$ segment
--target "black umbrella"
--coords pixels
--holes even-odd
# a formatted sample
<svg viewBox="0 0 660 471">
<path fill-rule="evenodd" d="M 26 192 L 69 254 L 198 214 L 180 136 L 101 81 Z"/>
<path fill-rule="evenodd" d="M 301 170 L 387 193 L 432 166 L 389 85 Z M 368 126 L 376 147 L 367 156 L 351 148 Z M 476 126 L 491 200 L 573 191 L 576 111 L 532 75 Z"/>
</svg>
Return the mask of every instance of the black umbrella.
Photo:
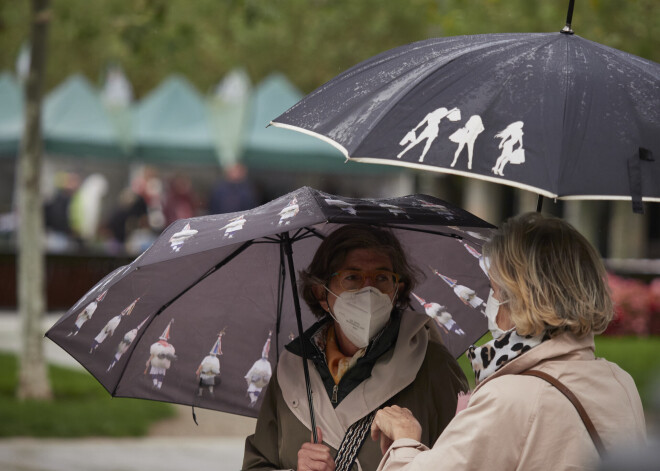
<svg viewBox="0 0 660 471">
<path fill-rule="evenodd" d="M 356 65 L 318 88 L 271 123 L 276 126 L 298 130 L 330 142 L 352 160 L 416 168 L 471 177 L 526 189 L 554 199 L 631 199 L 640 212 L 642 200 L 660 202 L 660 64 L 575 36 L 570 28 L 570 10 L 567 27 L 560 33 L 490 34 L 429 39 L 393 49 Z"/>
<path fill-rule="evenodd" d="M 427 277 L 415 290 L 415 309 L 439 322 L 446 347 L 457 357 L 487 331 L 487 320 L 481 313 L 490 288 L 481 257 L 481 247 L 493 226 L 461 209 L 430 196 L 418 195 L 387 199 L 360 199 L 339 197 L 304 187 L 250 211 L 180 220 L 168 227 L 151 247 L 129 265 L 116 270 L 91 289 L 45 334 L 82 364 L 113 396 L 143 398 L 191 405 L 249 416 L 257 416 L 261 390 L 267 383 L 283 346 L 315 321 L 307 306 L 299 305 L 294 267 L 306 269 L 323 237 L 344 223 L 362 223 L 388 227 L 397 235 L 411 260 Z"/>
</svg>

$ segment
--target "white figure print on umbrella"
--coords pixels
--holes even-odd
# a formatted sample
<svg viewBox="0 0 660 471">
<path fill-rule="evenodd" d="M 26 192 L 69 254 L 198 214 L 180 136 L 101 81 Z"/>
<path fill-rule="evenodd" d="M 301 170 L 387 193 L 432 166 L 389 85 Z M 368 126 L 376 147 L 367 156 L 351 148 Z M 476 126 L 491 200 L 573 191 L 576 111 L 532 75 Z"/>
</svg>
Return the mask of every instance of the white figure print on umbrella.
<svg viewBox="0 0 660 471">
<path fill-rule="evenodd" d="M 240 215 L 240 216 L 230 219 L 229 223 L 219 229 L 221 230 L 225 229 L 224 237 L 231 238 L 235 235 L 232 233 L 243 229 L 243 226 L 246 222 L 244 215 Z"/>
<path fill-rule="evenodd" d="M 459 240 L 459 241 L 471 255 L 478 259 L 479 265 L 482 270 L 486 276 L 489 276 L 488 269 L 485 257 L 477 250 L 468 243 Z"/>
<path fill-rule="evenodd" d="M 342 200 L 329 198 L 325 198 L 324 201 L 330 206 L 337 206 L 342 210 L 352 215 L 356 215 L 358 213 L 355 209 L 353 204 L 346 202 Z"/>
<path fill-rule="evenodd" d="M 298 203 L 297 198 L 294 197 L 287 206 L 282 209 L 278 214 L 280 217 L 278 224 L 279 225 L 285 224 L 286 225 L 290 224 L 290 220 L 298 214 L 300 209 Z"/>
<path fill-rule="evenodd" d="M 414 128 L 405 135 L 399 144 L 402 146 L 407 144 L 407 147 L 396 156 L 400 158 L 407 152 L 421 142 L 426 140 L 425 146 L 419 159 L 419 162 L 423 162 L 425 156 L 439 133 L 439 127 L 441 122 L 445 117 L 451 121 L 457 121 L 461 119 L 461 114 L 459 108 L 453 108 L 449 110 L 445 107 L 441 107 L 426 115 L 422 121 Z M 417 136 L 416 130 L 425 124 L 427 126 Z"/>
<path fill-rule="evenodd" d="M 522 121 L 517 121 L 510 124 L 506 128 L 495 135 L 496 138 L 502 139 L 498 146 L 502 151 L 496 162 L 495 166 L 491 169 L 493 173 L 500 176 L 504 176 L 504 166 L 508 163 L 517 164 L 521 164 L 525 162 L 525 154 L 522 137 L 524 133 L 522 129 L 524 124 Z M 513 149 L 516 144 L 520 145 Z"/>
<path fill-rule="evenodd" d="M 477 308 L 483 305 L 485 307 L 484 301 L 476 293 L 476 291 L 468 287 L 458 284 L 457 280 L 451 278 L 442 274 L 430 266 L 429 268 L 452 288 L 454 292 L 465 305 L 469 305 L 473 308 Z"/>
<path fill-rule="evenodd" d="M 421 199 L 417 199 L 419 202 L 421 207 L 429 210 L 433 211 L 439 215 L 445 217 L 450 220 L 456 219 L 451 210 L 444 206 L 439 204 L 430 203 Z"/>
<path fill-rule="evenodd" d="M 453 316 L 447 311 L 445 306 L 434 302 L 428 302 L 424 299 L 414 293 L 411 293 L 423 307 L 427 315 L 436 321 L 438 326 L 447 333 L 451 332 L 462 336 L 466 334 L 453 319 Z"/>
<path fill-rule="evenodd" d="M 94 339 L 89 352 L 91 355 L 98 348 L 100 344 L 104 342 L 108 336 L 112 336 L 114 332 L 119 325 L 123 317 L 131 314 L 136 304 L 140 298 L 138 297 L 127 307 L 119 314 L 110 319 L 97 335 Z"/>
<path fill-rule="evenodd" d="M 69 332 L 68 336 L 77 335 L 81 328 L 87 321 L 91 319 L 99 304 L 104 298 L 108 291 L 106 290 L 103 292 L 85 307 L 85 309 L 79 313 L 74 324 L 73 329 Z"/>
<path fill-rule="evenodd" d="M 169 240 L 171 247 L 174 252 L 179 252 L 184 242 L 199 232 L 195 229 L 191 229 L 190 223 L 187 223 L 182 230 L 172 235 Z"/>
<path fill-rule="evenodd" d="M 144 374 L 148 371 L 152 381 L 152 388 L 160 390 L 166 374 L 171 365 L 172 361 L 177 359 L 174 346 L 169 343 L 173 318 L 168 324 L 158 341 L 151 345 L 150 350 L 150 356 L 146 363 Z"/>
<path fill-rule="evenodd" d="M 210 351 L 208 355 L 204 357 L 196 371 L 196 375 L 199 381 L 198 396 L 202 396 L 205 388 L 212 396 L 214 392 L 214 386 L 219 383 L 220 365 L 219 356 L 223 355 L 221 343 L 226 330 L 226 328 L 218 333 L 217 339 Z"/>
<path fill-rule="evenodd" d="M 465 234 L 467 234 L 472 237 L 483 241 L 487 241 L 489 240 L 489 236 L 487 235 L 468 230 L 465 230 L 459 227 L 455 226 L 449 226 L 450 228 Z"/>
<path fill-rule="evenodd" d="M 272 331 L 269 331 L 268 337 L 263 347 L 261 357 L 252 366 L 245 376 L 247 384 L 247 394 L 250 399 L 250 407 L 254 407 L 256 404 L 262 390 L 268 383 L 272 375 L 272 368 L 268 359 L 270 348 L 272 333 Z"/>
<path fill-rule="evenodd" d="M 461 128 L 449 136 L 449 140 L 458 144 L 457 150 L 455 151 L 454 158 L 449 167 L 454 167 L 460 154 L 465 146 L 467 145 L 468 151 L 468 163 L 467 168 L 472 170 L 473 152 L 474 144 L 479 134 L 483 132 L 485 128 L 479 115 L 473 115 L 468 120 L 463 128 Z"/>
<path fill-rule="evenodd" d="M 379 206 L 385 209 L 386 209 L 392 214 L 396 216 L 400 214 L 404 215 L 406 218 L 410 219 L 410 216 L 408 216 L 405 210 L 397 206 L 389 204 L 383 203 L 379 203 Z"/>
<path fill-rule="evenodd" d="M 128 350 L 130 346 L 135 339 L 140 328 L 144 325 L 148 318 L 145 318 L 136 328 L 132 329 L 126 333 L 118 345 L 117 349 L 112 361 L 108 367 L 106 371 L 110 371 L 120 359 L 124 353 Z"/>
</svg>

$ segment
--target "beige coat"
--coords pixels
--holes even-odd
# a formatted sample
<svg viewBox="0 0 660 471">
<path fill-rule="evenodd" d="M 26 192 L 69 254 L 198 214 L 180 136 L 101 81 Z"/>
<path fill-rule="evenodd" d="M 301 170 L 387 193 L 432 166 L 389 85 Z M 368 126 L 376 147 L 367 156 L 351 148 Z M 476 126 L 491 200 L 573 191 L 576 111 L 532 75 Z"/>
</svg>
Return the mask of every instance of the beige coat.
<svg viewBox="0 0 660 471">
<path fill-rule="evenodd" d="M 427 316 L 406 312 L 402 317 L 399 333 L 394 348 L 381 356 L 373 367 L 371 374 L 342 400 L 337 407 L 333 408 L 320 376 L 313 363 L 308 361 L 314 403 L 316 423 L 322 430 L 324 443 L 330 447 L 334 457 L 344 435 L 351 424 L 387 403 L 409 408 L 422 417 L 423 434 L 422 442 L 432 444 L 455 414 L 457 393 L 467 388 L 465 377 L 456 361 L 441 343 L 434 321 Z M 270 382 L 260 412 L 255 433 L 246 439 L 243 470 L 294 470 L 297 465 L 297 453 L 303 443 L 311 441 L 311 428 L 308 404 L 300 357 L 286 351 L 281 355 L 276 372 Z M 378 443 L 367 438 L 359 453 L 354 470 L 375 470 L 382 457 Z"/>
<path fill-rule="evenodd" d="M 413 440 L 403 439 L 395 441 L 381 463 L 378 471 L 459 470 L 564 470 L 587 469 L 598 461 L 598 453 L 578 413 L 568 399 L 553 386 L 541 379 L 517 374 L 533 368 L 550 374 L 566 385 L 582 403 L 604 442 L 606 449 L 612 449 L 625 443 L 637 445 L 644 444 L 646 440 L 645 420 L 639 396 L 632 377 L 616 365 L 603 359 L 595 359 L 593 336 L 578 339 L 571 334 L 565 333 L 543 343 L 508 363 L 476 387 L 465 410 L 459 413 L 445 430 L 431 450 Z"/>
</svg>

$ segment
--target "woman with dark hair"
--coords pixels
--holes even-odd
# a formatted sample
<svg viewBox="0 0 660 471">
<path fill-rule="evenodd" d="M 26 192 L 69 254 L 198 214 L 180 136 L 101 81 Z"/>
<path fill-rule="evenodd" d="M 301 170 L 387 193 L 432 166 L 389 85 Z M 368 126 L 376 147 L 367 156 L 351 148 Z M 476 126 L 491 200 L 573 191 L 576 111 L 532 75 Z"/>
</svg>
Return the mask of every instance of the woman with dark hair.
<svg viewBox="0 0 660 471">
<path fill-rule="evenodd" d="M 421 442 L 431 445 L 455 414 L 458 393 L 467 390 L 467 382 L 456 361 L 442 344 L 436 325 L 431 318 L 408 311 L 410 292 L 414 288 L 416 270 L 409 264 L 398 240 L 390 231 L 367 225 L 346 225 L 330 234 L 319 247 L 310 266 L 300 274 L 302 297 L 320 320 L 287 346 L 270 381 L 257 422 L 255 433 L 247 438 L 243 466 L 244 470 L 374 470 L 382 457 L 379 445 L 366 439 L 376 410 L 385 405 L 398 405 L 414 411 L 422 420 Z M 310 373 L 319 443 L 311 443 L 311 424 L 301 363 L 302 341 L 310 353 Z"/>
<path fill-rule="evenodd" d="M 492 289 L 486 309 L 493 340 L 480 347 L 471 347 L 468 354 L 473 366 L 477 385 L 465 408 L 456 415 L 431 450 L 420 439 L 418 413 L 395 405 L 379 411 L 372 424 L 372 437 L 380 440 L 385 456 L 379 468 L 386 471 L 449 470 L 548 470 L 589 469 L 605 451 L 620 446 L 640 446 L 646 442 L 645 421 L 640 398 L 632 377 L 616 365 L 594 356 L 594 335 L 603 332 L 612 318 L 613 308 L 606 281 L 606 272 L 597 252 L 581 234 L 565 221 L 535 213 L 527 213 L 508 220 L 484 247 Z"/>
</svg>

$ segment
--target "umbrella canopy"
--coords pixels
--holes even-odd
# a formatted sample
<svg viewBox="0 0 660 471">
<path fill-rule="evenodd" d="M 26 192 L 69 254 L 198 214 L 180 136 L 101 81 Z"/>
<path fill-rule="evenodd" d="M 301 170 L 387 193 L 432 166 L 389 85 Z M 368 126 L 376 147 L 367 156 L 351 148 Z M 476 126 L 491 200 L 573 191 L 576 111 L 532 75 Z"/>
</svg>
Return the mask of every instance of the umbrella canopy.
<svg viewBox="0 0 660 471">
<path fill-rule="evenodd" d="M 23 94 L 20 86 L 13 76 L 7 72 L 3 72 L 0 76 L 0 102 L 3 106 L 0 106 L 0 156 L 14 156 L 18 154 L 20 140 L 22 135 L 23 125 Z"/>
<path fill-rule="evenodd" d="M 43 118 L 43 135 L 46 153 L 91 157 L 118 158 L 126 155 L 122 141 L 109 115 L 105 109 L 98 93 L 85 77 L 78 74 L 70 77 L 50 93 L 45 99 Z"/>
<path fill-rule="evenodd" d="M 309 137 L 267 127 L 272 117 L 280 114 L 303 97 L 302 93 L 294 87 L 284 75 L 276 73 L 267 77 L 256 87 L 249 106 L 247 127 L 244 139 L 242 159 L 248 167 L 256 169 L 321 172 L 326 173 L 366 173 L 370 174 L 387 173 L 387 169 L 360 166 L 353 163 L 346 163 L 341 153 L 331 146 Z"/>
<path fill-rule="evenodd" d="M 182 76 L 173 76 L 166 79 L 153 91 L 138 103 L 133 115 L 133 134 L 134 156 L 137 160 L 149 162 L 168 162 L 184 164 L 218 165 L 219 163 L 209 121 L 208 110 L 200 93 Z"/>
<path fill-rule="evenodd" d="M 372 200 L 339 197 L 304 187 L 250 211 L 179 220 L 164 231 L 154 244 L 131 264 L 116 270 L 98 283 L 45 334 L 74 357 L 97 378 L 112 395 L 174 402 L 256 417 L 260 403 L 252 404 L 247 392 L 255 398 L 268 381 L 283 346 L 316 320 L 305 305 L 300 308 L 295 283 L 295 270 L 306 269 L 323 238 L 345 223 L 362 223 L 388 227 L 397 235 L 411 261 L 426 277 L 416 288 L 413 309 L 438 321 L 447 348 L 457 357 L 487 331 L 487 321 L 482 312 L 489 289 L 489 281 L 479 263 L 482 245 L 493 226 L 467 212 L 435 198 L 424 195 Z"/>
<path fill-rule="evenodd" d="M 308 133 L 333 144 L 352 160 L 410 167 L 466 176 L 523 188 L 554 199 L 628 199 L 660 202 L 660 64 L 567 33 L 493 34 L 430 39 L 390 50 L 358 64 L 323 85 L 273 121 L 274 125 Z"/>
</svg>

